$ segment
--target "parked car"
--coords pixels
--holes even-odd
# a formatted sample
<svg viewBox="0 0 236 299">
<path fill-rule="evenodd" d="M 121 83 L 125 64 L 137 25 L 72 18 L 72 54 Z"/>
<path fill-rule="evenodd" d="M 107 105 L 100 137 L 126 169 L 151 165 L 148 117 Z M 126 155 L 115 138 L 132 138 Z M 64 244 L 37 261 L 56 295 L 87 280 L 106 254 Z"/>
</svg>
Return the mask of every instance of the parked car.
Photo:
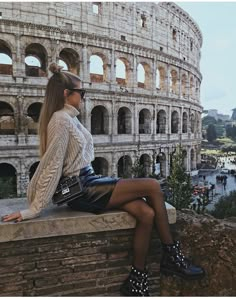
<svg viewBox="0 0 236 299">
<path fill-rule="evenodd" d="M 225 168 L 221 169 L 221 172 L 219 173 L 224 174 L 229 174 L 229 170 Z"/>
</svg>

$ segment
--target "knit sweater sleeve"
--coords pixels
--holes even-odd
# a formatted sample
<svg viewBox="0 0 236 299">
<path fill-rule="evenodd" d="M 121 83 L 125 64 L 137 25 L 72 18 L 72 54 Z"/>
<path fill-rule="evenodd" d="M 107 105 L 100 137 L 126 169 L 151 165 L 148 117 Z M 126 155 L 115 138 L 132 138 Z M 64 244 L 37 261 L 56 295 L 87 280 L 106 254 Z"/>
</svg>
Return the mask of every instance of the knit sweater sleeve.
<svg viewBox="0 0 236 299">
<path fill-rule="evenodd" d="M 20 211 L 23 219 L 24 220 L 38 217 L 42 209 L 46 207 L 50 201 L 55 191 L 62 173 L 63 168 L 63 164 L 69 140 L 69 119 L 61 119 L 56 117 L 48 124 L 48 137 L 47 148 L 45 153 L 42 158 L 34 175 L 28 187 L 27 194 L 27 198 L 30 205 L 28 209 Z"/>
</svg>

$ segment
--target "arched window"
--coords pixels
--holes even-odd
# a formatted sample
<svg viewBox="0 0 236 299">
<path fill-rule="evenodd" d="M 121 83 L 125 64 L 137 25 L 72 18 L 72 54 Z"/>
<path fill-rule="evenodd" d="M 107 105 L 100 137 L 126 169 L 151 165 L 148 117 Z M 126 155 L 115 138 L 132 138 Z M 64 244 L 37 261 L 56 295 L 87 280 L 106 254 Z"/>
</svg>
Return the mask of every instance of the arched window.
<svg viewBox="0 0 236 299">
<path fill-rule="evenodd" d="M 13 109 L 8 103 L 4 102 L 0 102 L 0 135 L 14 135 L 15 133 L 15 124 L 14 113 Z"/>
<path fill-rule="evenodd" d="M 68 71 L 68 66 L 65 61 L 64 61 L 61 59 L 59 59 L 59 63 L 58 63 L 62 68 L 63 66 L 63 70 Z"/>
<path fill-rule="evenodd" d="M 191 114 L 190 118 L 191 132 L 191 133 L 195 133 L 195 118 L 194 114 Z"/>
<path fill-rule="evenodd" d="M 117 59 L 116 62 L 116 82 L 120 85 L 124 85 L 122 86 L 126 85 L 127 81 L 127 73 L 126 66 L 123 60 L 119 59 Z"/>
<path fill-rule="evenodd" d="M 123 107 L 119 109 L 118 114 L 118 134 L 131 134 L 131 130 L 132 118 L 131 112 L 127 107 Z"/>
<path fill-rule="evenodd" d="M 108 176 L 108 163 L 106 159 L 102 157 L 97 157 L 92 161 L 92 165 L 96 174 L 100 174 L 106 176 Z"/>
<path fill-rule="evenodd" d="M 171 117 L 171 133 L 176 133 L 174 134 L 178 133 L 178 128 L 179 120 L 177 111 L 173 111 Z"/>
<path fill-rule="evenodd" d="M 42 45 L 35 43 L 28 45 L 26 49 L 25 50 L 25 58 L 26 72 L 26 76 L 35 77 L 46 77 L 47 75 L 47 54 L 45 49 Z"/>
<path fill-rule="evenodd" d="M 182 127 L 182 133 L 187 133 L 187 127 L 188 123 L 187 125 L 188 120 L 187 113 L 185 112 L 183 112 L 183 116 Z"/>
<path fill-rule="evenodd" d="M 0 166 L 0 199 L 10 198 L 14 198 L 17 197 L 17 186 L 16 173 L 16 169 L 11 165 L 7 163 L 1 163 Z"/>
<path fill-rule="evenodd" d="M 97 82 L 103 82 L 104 80 L 104 64 L 102 58 L 97 55 L 92 55 L 90 58 L 90 77 L 91 81 L 96 83 Z"/>
<path fill-rule="evenodd" d="M 79 56 L 78 54 L 74 49 L 68 48 L 64 48 L 60 53 L 59 55 L 60 57 L 59 63 L 63 66 L 65 70 L 67 70 L 79 76 L 80 72 Z"/>
<path fill-rule="evenodd" d="M 151 114 L 149 110 L 147 109 L 142 109 L 139 114 L 139 133 L 142 134 L 150 134 L 151 132 Z"/>
<path fill-rule="evenodd" d="M 164 110 L 160 110 L 157 114 L 157 118 L 156 133 L 159 134 L 165 134 L 166 132 L 166 112 Z"/>
<path fill-rule="evenodd" d="M 145 154 L 143 154 L 142 156 L 141 154 L 140 161 L 140 165 L 141 165 L 143 169 L 143 173 L 142 177 L 148 177 L 151 173 L 151 159 L 149 155 Z"/>
<path fill-rule="evenodd" d="M 145 88 L 145 70 L 143 65 L 139 63 L 137 70 L 138 70 L 137 76 L 138 82 L 138 87 Z"/>
<path fill-rule="evenodd" d="M 6 43 L 2 40 L 0 40 L 0 74 L 7 75 L 12 75 L 12 54 L 10 49 Z"/>
<path fill-rule="evenodd" d="M 95 107 L 94 107 L 92 111 L 91 112 L 91 133 L 95 135 L 98 134 L 108 134 L 109 119 L 108 112 L 106 108 L 100 105 Z"/>
<path fill-rule="evenodd" d="M 130 157 L 131 156 L 125 155 L 121 157 L 118 162 L 118 177 L 129 178 L 132 176 L 132 161 Z"/>
<path fill-rule="evenodd" d="M 29 106 L 27 111 L 28 129 L 28 134 L 38 135 L 38 123 L 41 110 L 42 106 L 42 103 L 33 103 L 33 104 Z"/>
</svg>

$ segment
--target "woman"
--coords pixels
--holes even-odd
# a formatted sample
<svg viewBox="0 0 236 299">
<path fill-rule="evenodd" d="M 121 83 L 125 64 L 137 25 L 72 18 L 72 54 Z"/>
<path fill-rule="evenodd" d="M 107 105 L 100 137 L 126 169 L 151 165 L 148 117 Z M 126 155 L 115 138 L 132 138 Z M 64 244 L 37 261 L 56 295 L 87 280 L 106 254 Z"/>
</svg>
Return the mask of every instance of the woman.
<svg viewBox="0 0 236 299">
<path fill-rule="evenodd" d="M 78 111 L 86 90 L 81 89 L 81 81 L 79 77 L 69 72 L 63 71 L 57 64 L 52 64 L 49 69 L 53 74 L 47 85 L 45 99 L 40 116 L 39 124 L 40 150 L 41 160 L 27 190 L 27 197 L 30 205 L 28 209 L 10 214 L 3 217 L 3 221 L 15 220 L 17 222 L 38 216 L 43 208 L 47 206 L 55 191 L 61 176 L 69 177 L 79 175 L 85 186 L 85 193 L 82 200 L 74 200 L 68 204 L 72 209 L 96 213 L 116 208 L 126 211 L 135 217 L 137 221 L 134 238 L 134 258 L 130 274 L 121 287 L 121 294 L 127 296 L 149 296 L 147 281 L 146 259 L 153 223 L 158 230 L 163 247 L 163 256 L 161 262 L 161 272 L 167 274 L 174 274 L 187 279 L 197 279 L 204 276 L 204 271 L 201 267 L 195 266 L 181 254 L 178 242 L 174 242 L 171 235 L 164 201 L 160 186 L 156 180 L 149 178 L 123 179 L 96 176 L 91 166 L 94 155 L 92 136 L 78 120 L 76 116 L 80 113 Z M 146 197 L 146 202 L 141 198 Z"/>
</svg>

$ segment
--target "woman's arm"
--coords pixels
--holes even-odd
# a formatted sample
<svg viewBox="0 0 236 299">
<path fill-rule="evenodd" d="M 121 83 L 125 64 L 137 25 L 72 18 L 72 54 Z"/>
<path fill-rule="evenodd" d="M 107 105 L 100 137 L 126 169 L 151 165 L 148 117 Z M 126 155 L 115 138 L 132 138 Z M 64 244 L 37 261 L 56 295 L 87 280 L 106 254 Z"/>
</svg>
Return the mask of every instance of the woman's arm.
<svg viewBox="0 0 236 299">
<path fill-rule="evenodd" d="M 35 174 L 30 183 L 29 188 L 27 192 L 28 200 L 30 204 L 29 208 L 3 217 L 3 221 L 8 221 L 15 220 L 20 221 L 33 218 L 38 217 L 42 209 L 46 207 L 50 201 L 55 191 L 60 178 L 62 174 L 63 164 L 68 144 L 69 138 L 69 133 L 70 121 L 67 119 L 56 118 L 54 122 L 50 125 L 50 136 L 52 137 L 48 145 L 47 144 L 47 149 L 39 164 Z"/>
</svg>

